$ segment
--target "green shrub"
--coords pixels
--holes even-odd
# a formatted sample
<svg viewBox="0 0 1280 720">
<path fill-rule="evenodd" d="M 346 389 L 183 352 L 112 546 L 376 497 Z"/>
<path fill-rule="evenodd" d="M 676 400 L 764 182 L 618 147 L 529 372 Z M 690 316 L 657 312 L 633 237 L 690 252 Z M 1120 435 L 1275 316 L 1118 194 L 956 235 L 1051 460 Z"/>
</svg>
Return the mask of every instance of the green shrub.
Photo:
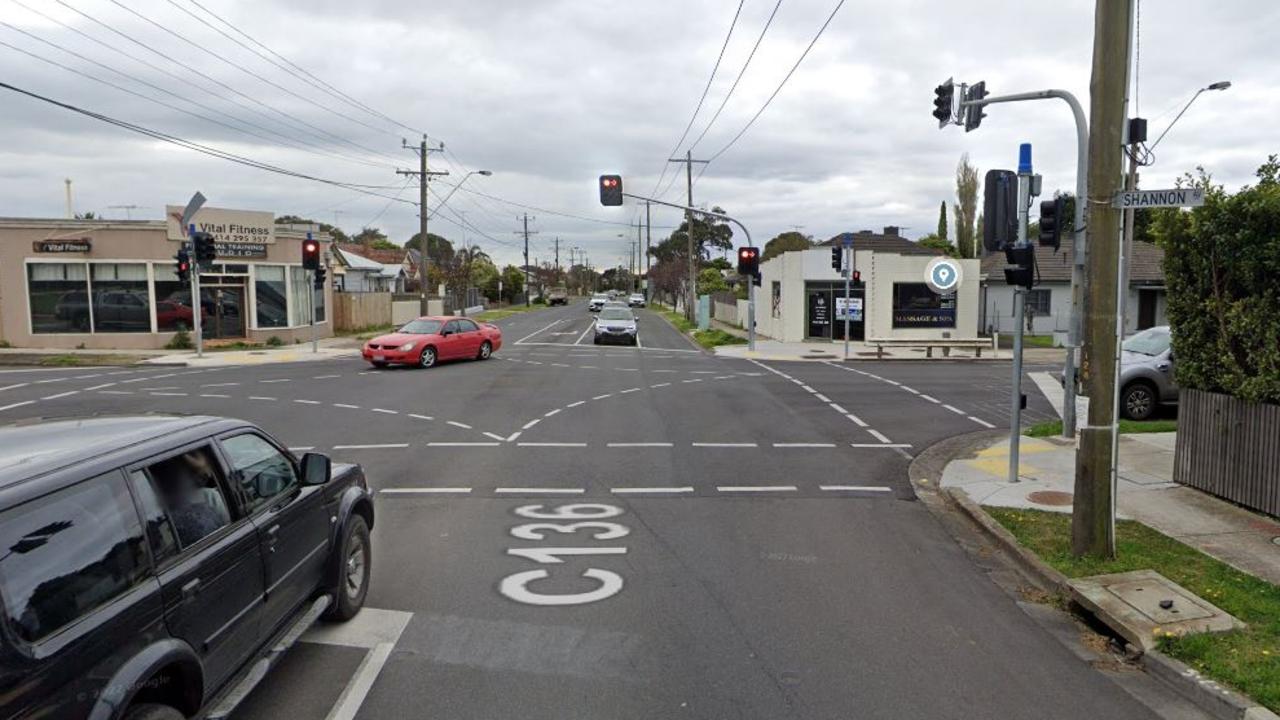
<svg viewBox="0 0 1280 720">
<path fill-rule="evenodd" d="M 172 339 L 165 345 L 165 349 L 174 350 L 184 350 L 193 348 L 193 343 L 189 333 L 185 328 L 180 328 L 174 335 Z"/>
<path fill-rule="evenodd" d="M 4 340 L 0 340 L 0 348 L 8 348 L 12 347 L 10 343 L 8 341 Z"/>
<path fill-rule="evenodd" d="M 532 299 L 531 303 L 535 305 L 545 305 L 547 300 L 541 296 Z"/>
<path fill-rule="evenodd" d="M 265 344 L 270 347 L 279 347 L 284 345 L 284 341 L 280 337 L 273 335 L 267 339 Z"/>
<path fill-rule="evenodd" d="M 1181 183 L 1205 189 L 1205 204 L 1188 212 L 1176 210 L 1157 211 L 1152 231 L 1165 251 L 1164 265 L 1177 380 L 1182 387 L 1225 393 L 1253 402 L 1280 403 L 1280 276 L 1280 162 L 1274 154 L 1257 172 L 1259 182 L 1230 195 L 1201 168 L 1197 177 L 1187 175 Z"/>
</svg>

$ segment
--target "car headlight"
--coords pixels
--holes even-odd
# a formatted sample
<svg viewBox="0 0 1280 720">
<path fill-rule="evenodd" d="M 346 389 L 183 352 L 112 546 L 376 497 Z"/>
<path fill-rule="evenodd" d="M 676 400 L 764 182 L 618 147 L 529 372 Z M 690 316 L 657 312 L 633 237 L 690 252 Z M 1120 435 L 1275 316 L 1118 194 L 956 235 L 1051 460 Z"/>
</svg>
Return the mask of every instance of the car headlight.
<svg viewBox="0 0 1280 720">
<path fill-rule="evenodd" d="M 414 342 L 408 342 L 398 347 L 397 349 L 402 352 L 406 352 L 410 351 L 414 349 Z"/>
</svg>

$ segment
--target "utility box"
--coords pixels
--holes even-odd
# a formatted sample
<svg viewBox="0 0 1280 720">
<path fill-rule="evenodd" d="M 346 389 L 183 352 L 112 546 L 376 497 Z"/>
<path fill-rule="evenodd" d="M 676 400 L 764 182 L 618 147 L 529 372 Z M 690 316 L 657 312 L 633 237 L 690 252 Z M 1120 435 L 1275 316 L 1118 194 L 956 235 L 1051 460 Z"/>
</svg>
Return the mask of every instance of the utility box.
<svg viewBox="0 0 1280 720">
<path fill-rule="evenodd" d="M 710 328 L 711 312 L 711 295 L 699 295 L 698 302 L 696 310 L 697 326 L 699 330 L 707 330 Z"/>
</svg>

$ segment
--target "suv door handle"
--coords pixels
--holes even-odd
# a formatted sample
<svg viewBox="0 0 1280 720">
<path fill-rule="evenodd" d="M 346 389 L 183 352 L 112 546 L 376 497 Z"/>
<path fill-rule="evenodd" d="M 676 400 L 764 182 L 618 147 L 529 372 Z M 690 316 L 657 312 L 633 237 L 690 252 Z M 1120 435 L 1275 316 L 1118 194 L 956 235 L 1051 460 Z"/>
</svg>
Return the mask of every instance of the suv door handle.
<svg viewBox="0 0 1280 720">
<path fill-rule="evenodd" d="M 182 597 L 184 601 L 192 600 L 199 594 L 201 585 L 201 579 L 195 578 L 181 586 L 181 591 Z"/>
</svg>

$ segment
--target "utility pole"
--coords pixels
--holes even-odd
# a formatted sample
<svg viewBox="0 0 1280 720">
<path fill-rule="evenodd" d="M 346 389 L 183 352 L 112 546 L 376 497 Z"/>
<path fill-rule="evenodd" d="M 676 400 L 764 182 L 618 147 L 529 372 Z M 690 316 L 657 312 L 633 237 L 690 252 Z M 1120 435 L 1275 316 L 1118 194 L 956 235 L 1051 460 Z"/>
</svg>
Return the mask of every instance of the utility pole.
<svg viewBox="0 0 1280 720">
<path fill-rule="evenodd" d="M 640 289 L 640 274 L 641 264 L 640 260 L 641 234 L 642 226 L 640 222 L 636 222 L 636 229 L 637 233 L 634 245 L 634 253 L 633 292 L 638 292 Z"/>
<path fill-rule="evenodd" d="M 555 283 L 558 285 L 560 281 L 560 266 L 559 253 L 560 239 L 557 235 L 554 240 L 555 254 Z"/>
<path fill-rule="evenodd" d="M 650 302 L 651 284 L 650 276 L 651 264 L 651 215 L 650 213 L 651 203 L 646 200 L 645 227 L 646 238 L 645 249 L 645 279 L 644 284 L 646 305 Z"/>
<path fill-rule="evenodd" d="M 693 218 L 692 211 L 686 210 L 685 215 L 688 243 L 688 271 L 685 315 L 690 322 L 694 321 L 695 317 L 697 262 L 695 256 L 695 248 Z M 710 160 L 693 160 L 690 149 L 684 158 L 671 158 L 668 162 L 686 163 L 687 195 L 687 207 L 693 207 L 692 182 L 692 167 L 694 163 L 708 164 Z"/>
<path fill-rule="evenodd" d="M 448 175 L 448 171 L 428 171 L 428 157 L 430 152 L 442 152 L 444 147 L 442 142 L 439 147 L 428 147 L 425 133 L 418 147 L 414 147 L 402 141 L 402 148 L 412 149 L 419 154 L 419 171 L 397 170 L 397 175 L 418 176 L 420 183 L 419 191 L 420 253 L 419 277 L 420 283 L 420 315 L 429 315 L 428 292 L 429 281 L 427 272 L 429 264 L 428 245 L 428 183 L 432 177 Z"/>
<path fill-rule="evenodd" d="M 1114 326 L 1117 308 L 1119 243 L 1119 215 L 1110 202 L 1121 185 L 1126 97 L 1134 1 L 1096 0 L 1094 45 L 1091 86 L 1087 214 L 1088 249 L 1087 266 L 1088 282 L 1081 369 L 1089 401 L 1087 425 L 1081 429 L 1076 458 L 1071 550 L 1075 556 L 1113 557 L 1115 553 L 1113 520 L 1114 500 L 1109 469 L 1114 438 L 1112 422 L 1116 376 Z"/>
<path fill-rule="evenodd" d="M 530 289 L 529 258 L 529 235 L 538 233 L 528 229 L 529 216 L 526 212 L 523 216 L 523 230 L 515 232 L 518 234 L 522 234 L 524 239 L 524 250 L 523 248 L 526 307 L 531 306 Z"/>
</svg>

